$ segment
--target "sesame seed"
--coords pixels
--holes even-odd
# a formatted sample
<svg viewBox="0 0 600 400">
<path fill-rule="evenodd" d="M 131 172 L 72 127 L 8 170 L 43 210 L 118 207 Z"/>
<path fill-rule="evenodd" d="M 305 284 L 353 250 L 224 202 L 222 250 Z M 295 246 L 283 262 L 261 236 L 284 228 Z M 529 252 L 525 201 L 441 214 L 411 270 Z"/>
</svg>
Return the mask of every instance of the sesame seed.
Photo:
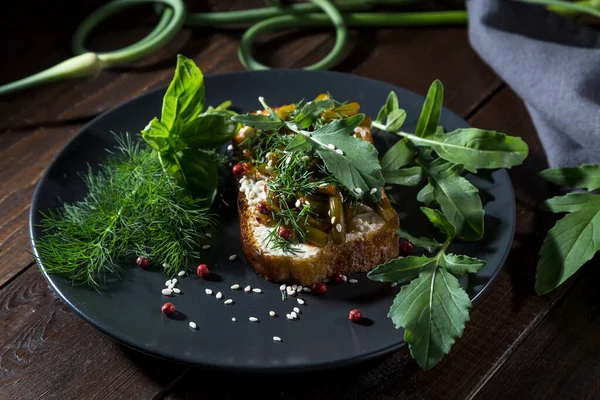
<svg viewBox="0 0 600 400">
<path fill-rule="evenodd" d="M 168 268 L 169 266 L 169 264 L 165 263 L 162 264 L 163 268 Z"/>
<path fill-rule="evenodd" d="M 252 322 L 256 322 L 259 320 L 255 317 L 249 317 L 249 321 Z"/>
<path fill-rule="evenodd" d="M 223 296 L 221 292 L 219 292 L 216 294 L 216 298 L 218 299 L 221 299 Z"/>
<path fill-rule="evenodd" d="M 330 215 L 331 217 L 331 213 L 329 209 L 327 213 L 329 217 Z"/>
<path fill-rule="evenodd" d="M 211 245 L 203 245 L 202 248 L 205 249 L 210 249 Z"/>
<path fill-rule="evenodd" d="M 266 165 L 268 166 L 264 168 L 268 171 L 271 172 L 274 170 L 272 166 L 268 165 Z"/>
<path fill-rule="evenodd" d="M 335 146 L 332 144 L 328 144 L 327 147 L 332 150 L 335 150 Z"/>
<path fill-rule="evenodd" d="M 277 336 L 273 336 L 273 341 L 277 342 L 281 342 L 282 340 L 281 338 Z"/>
<path fill-rule="evenodd" d="M 181 270 L 183 271 L 179 271 L 178 276 L 180 276 L 181 277 L 185 275 L 185 271 Z"/>
<path fill-rule="evenodd" d="M 197 324 L 195 322 L 191 321 L 190 323 L 189 321 L 189 327 L 192 329 L 197 329 Z"/>
<path fill-rule="evenodd" d="M 259 288 L 254 288 L 251 290 L 255 293 L 259 293 L 258 294 L 262 293 L 262 290 Z"/>
<path fill-rule="evenodd" d="M 346 282 L 348 281 L 348 279 L 346 275 L 343 275 L 343 281 Z"/>
<path fill-rule="evenodd" d="M 358 224 L 363 224 L 363 220 L 360 218 L 357 219 Z"/>
<path fill-rule="evenodd" d="M 341 149 L 337 149 L 335 150 L 336 152 L 337 153 L 341 155 L 343 155 L 344 154 L 342 150 Z"/>
<path fill-rule="evenodd" d="M 233 300 L 232 299 L 228 299 L 223 302 L 225 303 L 223 304 L 228 305 L 233 303 Z"/>
<path fill-rule="evenodd" d="M 177 288 L 174 288 L 173 287 L 172 292 L 176 294 L 180 294 L 181 292 L 181 290 Z"/>
<path fill-rule="evenodd" d="M 321 281 L 324 283 L 329 283 L 330 281 L 330 279 L 326 278 Z"/>
<path fill-rule="evenodd" d="M 276 315 L 277 314 L 273 311 L 269 311 L 269 315 L 272 317 L 275 317 Z"/>
<path fill-rule="evenodd" d="M 354 188 L 354 192 L 356 192 L 358 194 L 362 194 L 363 192 L 361 188 L 357 187 L 358 188 Z"/>
<path fill-rule="evenodd" d="M 286 314 L 286 318 L 290 320 L 294 319 L 292 318 L 294 317 L 290 314 Z"/>
<path fill-rule="evenodd" d="M 172 290 L 170 289 L 163 289 L 162 292 L 163 295 L 170 295 L 172 294 Z"/>
<path fill-rule="evenodd" d="M 296 200 L 295 205 L 296 208 L 300 208 L 301 207 L 301 203 L 300 200 Z"/>
<path fill-rule="evenodd" d="M 309 287 L 303 287 L 303 291 L 306 292 L 311 292 L 311 288 Z"/>
<path fill-rule="evenodd" d="M 296 296 L 297 292 L 295 291 L 290 291 L 292 292 L 288 292 L 288 295 L 293 297 Z"/>
<path fill-rule="evenodd" d="M 271 160 L 268 161 L 268 166 L 272 166 L 273 165 L 273 161 Z"/>
<path fill-rule="evenodd" d="M 205 289 L 205 293 L 208 295 L 212 295 L 212 293 L 213 293 L 211 289 Z"/>
<path fill-rule="evenodd" d="M 173 283 L 171 283 L 167 288 L 171 290 L 175 288 L 175 284 Z"/>
<path fill-rule="evenodd" d="M 308 207 L 310 206 L 310 202 L 308 201 L 309 200 L 305 201 L 305 206 Z"/>
<path fill-rule="evenodd" d="M 341 224 L 337 223 L 335 227 L 338 232 L 341 232 L 342 231 L 342 227 Z"/>
<path fill-rule="evenodd" d="M 310 157 L 305 155 L 306 156 L 303 156 L 302 155 L 301 160 L 306 162 L 307 161 L 311 158 Z"/>
<path fill-rule="evenodd" d="M 283 283 L 280 287 L 280 291 L 284 291 L 286 289 L 286 285 L 284 284 Z"/>
<path fill-rule="evenodd" d="M 210 238 L 212 238 L 212 234 L 210 233 L 206 233 L 206 236 Z"/>
<path fill-rule="evenodd" d="M 300 309 L 298 307 L 294 307 L 293 310 L 295 312 L 298 314 L 300 313 Z"/>
<path fill-rule="evenodd" d="M 231 289 L 234 290 L 238 290 L 240 289 L 240 285 L 239 284 L 235 284 L 231 286 Z"/>
<path fill-rule="evenodd" d="M 377 189 L 376 188 L 372 188 L 369 193 L 372 194 L 376 193 L 377 191 Z"/>
<path fill-rule="evenodd" d="M 246 293 L 249 293 L 252 289 L 250 285 L 249 285 L 245 287 L 244 290 Z"/>
<path fill-rule="evenodd" d="M 305 302 L 303 299 L 299 298 L 297 300 L 298 304 L 302 305 L 306 303 Z"/>
<path fill-rule="evenodd" d="M 232 261 L 236 259 L 238 257 L 236 256 L 238 255 L 234 254 L 230 256 L 229 255 L 229 260 Z"/>
<path fill-rule="evenodd" d="M 293 312 L 289 314 L 292 316 L 292 318 L 296 319 L 298 317 L 297 313 L 293 311 Z"/>
<path fill-rule="evenodd" d="M 170 286 L 172 282 L 171 280 L 168 280 L 165 282 L 165 286 Z"/>
<path fill-rule="evenodd" d="M 171 284 L 174 285 L 178 282 L 177 278 L 173 278 L 171 281 Z"/>
<path fill-rule="evenodd" d="M 396 282 L 392 282 L 391 287 L 393 287 L 397 286 L 398 283 Z"/>
<path fill-rule="evenodd" d="M 227 147 L 228 152 L 229 151 L 232 151 L 233 149 L 232 143 L 231 145 L 230 143 Z"/>
<path fill-rule="evenodd" d="M 296 284 L 294 284 L 291 286 L 292 290 L 296 290 L 296 289 L 298 285 Z"/>
<path fill-rule="evenodd" d="M 232 322 L 236 322 L 237 321 L 235 317 L 232 317 L 231 321 L 232 319 Z"/>
<path fill-rule="evenodd" d="M 298 293 L 302 291 L 303 287 L 299 285 L 296 290 L 297 293 L 298 291 Z"/>
<path fill-rule="evenodd" d="M 331 224 L 333 225 L 335 223 L 336 219 L 335 215 L 334 217 L 331 217 Z"/>
<path fill-rule="evenodd" d="M 392 186 L 385 186 L 384 189 L 390 191 L 388 190 L 392 190 Z"/>
<path fill-rule="evenodd" d="M 360 232 L 363 232 L 364 230 L 364 226 L 360 225 L 359 224 L 358 228 Z"/>
<path fill-rule="evenodd" d="M 350 279 L 347 281 L 351 284 L 359 283 L 358 282 L 358 280 L 356 279 Z"/>
</svg>

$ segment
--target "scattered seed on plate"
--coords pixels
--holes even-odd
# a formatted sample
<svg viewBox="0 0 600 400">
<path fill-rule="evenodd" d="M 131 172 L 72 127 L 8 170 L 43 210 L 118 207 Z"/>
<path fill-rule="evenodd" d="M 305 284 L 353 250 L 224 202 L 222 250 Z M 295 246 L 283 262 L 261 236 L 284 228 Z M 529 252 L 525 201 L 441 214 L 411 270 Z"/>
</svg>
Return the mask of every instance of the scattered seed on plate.
<svg viewBox="0 0 600 400">
<path fill-rule="evenodd" d="M 216 298 L 218 299 L 221 299 L 223 296 L 221 292 L 219 292 L 216 294 Z"/>
<path fill-rule="evenodd" d="M 171 283 L 167 288 L 171 290 L 175 288 L 175 284 L 173 283 Z"/>
<path fill-rule="evenodd" d="M 398 283 L 396 282 L 392 282 L 391 285 L 391 287 L 393 287 L 397 286 Z"/>
<path fill-rule="evenodd" d="M 169 280 L 165 282 L 165 286 L 167 286 L 167 287 L 171 285 L 172 282 L 173 281 Z"/>
<path fill-rule="evenodd" d="M 183 277 L 185 275 L 185 271 L 182 270 L 178 272 L 178 276 L 181 277 Z"/>
<path fill-rule="evenodd" d="M 205 293 L 208 295 L 212 295 L 212 293 L 213 293 L 211 289 L 205 289 Z"/>
<path fill-rule="evenodd" d="M 228 305 L 233 303 L 233 300 L 232 299 L 228 299 L 223 302 L 225 303 L 223 304 Z"/>
<path fill-rule="evenodd" d="M 358 280 L 356 279 L 350 279 L 347 281 L 351 284 L 359 283 L 358 282 Z"/>
<path fill-rule="evenodd" d="M 348 280 L 347 276 L 346 275 L 342 275 L 344 283 L 345 282 L 349 281 Z"/>
<path fill-rule="evenodd" d="M 232 261 L 236 259 L 238 257 L 236 256 L 238 255 L 234 254 L 229 256 L 229 260 Z"/>
<path fill-rule="evenodd" d="M 293 310 L 295 312 L 298 314 L 300 313 L 300 309 L 298 307 L 294 307 Z"/>
<path fill-rule="evenodd" d="M 197 329 L 197 324 L 195 322 L 191 321 L 190 323 L 189 321 L 189 327 L 192 329 Z"/>
<path fill-rule="evenodd" d="M 245 287 L 244 290 L 246 293 L 249 293 L 252 289 L 250 285 L 249 285 Z"/>
<path fill-rule="evenodd" d="M 303 299 L 299 298 L 297 300 L 298 304 L 302 305 L 306 303 L 305 302 Z"/>
<path fill-rule="evenodd" d="M 254 288 L 251 290 L 255 293 L 262 293 L 262 290 L 259 288 Z"/>
<path fill-rule="evenodd" d="M 163 263 L 162 266 L 164 268 L 168 268 L 169 266 L 169 264 L 165 263 Z"/>
<path fill-rule="evenodd" d="M 249 321 L 252 322 L 257 322 L 258 320 L 258 318 L 254 317 L 249 317 Z"/>
<path fill-rule="evenodd" d="M 325 283 L 329 283 L 330 279 L 326 278 L 327 279 L 323 279 L 322 282 Z"/>
<path fill-rule="evenodd" d="M 303 287 L 302 291 L 303 290 L 305 292 L 311 292 L 311 288 L 309 287 Z"/>
<path fill-rule="evenodd" d="M 272 317 L 275 317 L 276 315 L 277 314 L 273 311 L 269 311 L 269 315 Z"/>
<path fill-rule="evenodd" d="M 240 289 L 240 285 L 239 284 L 235 284 L 231 286 L 231 289 L 234 290 L 238 290 Z"/>
<path fill-rule="evenodd" d="M 277 336 L 273 336 L 273 341 L 277 342 L 281 342 L 282 340 L 281 338 Z"/>
<path fill-rule="evenodd" d="M 231 144 L 230 143 L 227 147 L 228 152 L 229 151 L 232 151 L 233 149 L 233 145 Z"/>
<path fill-rule="evenodd" d="M 210 249 L 211 245 L 203 245 L 202 248 L 206 250 L 206 249 Z"/>
<path fill-rule="evenodd" d="M 206 233 L 206 236 L 210 238 L 212 238 L 212 234 L 210 233 Z"/>
<path fill-rule="evenodd" d="M 293 284 L 292 287 L 293 290 L 297 290 L 296 289 L 298 285 L 297 284 Z"/>
<path fill-rule="evenodd" d="M 172 292 L 176 294 L 180 294 L 181 292 L 181 290 L 177 288 L 174 288 L 173 287 Z"/>
<path fill-rule="evenodd" d="M 232 317 L 231 321 L 232 319 L 232 322 L 236 322 L 237 321 L 235 317 Z"/>
<path fill-rule="evenodd" d="M 292 313 L 291 311 L 290 315 L 292 316 L 292 318 L 296 319 L 298 315 L 297 314 L 297 313 L 293 311 Z"/>
<path fill-rule="evenodd" d="M 177 278 L 174 278 L 171 280 L 171 284 L 175 285 L 178 281 Z"/>
<path fill-rule="evenodd" d="M 296 290 L 297 292 L 301 292 L 303 288 L 303 286 L 298 286 Z"/>
<path fill-rule="evenodd" d="M 163 295 L 170 295 L 172 294 L 172 290 L 170 289 L 163 289 L 162 292 Z"/>
<path fill-rule="evenodd" d="M 290 314 L 286 314 L 286 318 L 290 320 L 294 319 L 292 318 L 294 317 Z"/>
<path fill-rule="evenodd" d="M 280 291 L 282 291 L 286 290 L 286 285 L 284 284 L 283 283 L 280 287 Z"/>
</svg>

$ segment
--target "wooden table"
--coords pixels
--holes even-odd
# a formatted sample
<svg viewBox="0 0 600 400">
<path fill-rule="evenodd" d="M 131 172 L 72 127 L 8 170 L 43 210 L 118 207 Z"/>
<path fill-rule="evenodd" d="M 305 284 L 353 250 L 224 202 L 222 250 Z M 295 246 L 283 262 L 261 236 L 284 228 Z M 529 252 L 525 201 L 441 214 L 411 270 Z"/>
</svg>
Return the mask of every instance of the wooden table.
<svg viewBox="0 0 600 400">
<path fill-rule="evenodd" d="M 544 153 L 523 103 L 470 48 L 464 27 L 440 27 L 423 29 L 387 29 L 352 31 L 352 47 L 336 70 L 385 81 L 424 94 L 435 77 L 441 79 L 446 89 L 445 105 L 467 119 L 472 125 L 520 136 L 530 145 L 530 156 L 522 166 L 509 171 L 516 191 L 517 229 L 512 251 L 504 268 L 475 304 L 464 334 L 446 358 L 433 370 L 424 373 L 403 349 L 381 360 L 345 369 L 291 376 L 226 375 L 164 362 L 122 347 L 83 321 L 49 291 L 29 252 L 28 221 L 29 205 L 36 182 L 54 155 L 87 121 L 121 103 L 170 81 L 178 52 L 194 59 L 205 74 L 243 69 L 236 53 L 241 30 L 184 29 L 160 52 L 134 65 L 103 72 L 93 79 L 74 80 L 0 98 L 0 399 L 226 398 L 245 399 L 259 394 L 264 398 L 481 398 L 593 398 L 600 387 L 600 315 L 597 309 L 600 297 L 596 282 L 600 272 L 591 265 L 560 289 L 540 298 L 532 291 L 538 249 L 553 218 L 535 208 L 552 190 L 535 175 L 546 166 Z M 71 56 L 68 44 L 75 25 L 103 1 L 40 2 L 21 0 L 11 9 L 2 9 L 0 83 L 11 81 L 47 67 Z M 333 43 L 332 35 L 326 31 L 299 34 L 292 32 L 278 34 L 256 48 L 260 61 L 279 67 L 298 68 L 318 60 Z M 150 7 L 141 7 L 108 22 L 89 44 L 100 51 L 125 45 L 142 36 L 157 21 Z M 213 10 L 263 6 L 263 1 L 219 1 L 204 8 L 190 4 L 192 10 Z M 213 384 L 220 378 L 232 383 L 226 386 Z"/>
</svg>

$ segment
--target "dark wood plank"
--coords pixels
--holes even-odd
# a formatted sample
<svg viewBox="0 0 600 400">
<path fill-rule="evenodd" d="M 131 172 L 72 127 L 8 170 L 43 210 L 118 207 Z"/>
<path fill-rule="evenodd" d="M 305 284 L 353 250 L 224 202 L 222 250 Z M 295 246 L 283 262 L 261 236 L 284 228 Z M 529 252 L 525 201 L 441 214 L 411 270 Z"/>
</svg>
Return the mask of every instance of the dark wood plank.
<svg viewBox="0 0 600 400">
<path fill-rule="evenodd" d="M 347 369 L 280 377 L 264 377 L 222 374 L 192 369 L 170 392 L 169 399 L 206 398 L 228 398 L 245 399 L 257 394 L 266 397 L 309 398 L 408 398 L 459 399 L 467 397 L 489 379 L 525 338 L 540 322 L 567 289 L 568 285 L 549 296 L 539 297 L 532 291 L 536 254 L 551 221 L 536 209 L 537 205 L 548 193 L 548 187 L 534 175 L 546 165 L 542 149 L 524 106 L 510 89 L 505 88 L 469 121 L 475 126 L 503 131 L 509 134 L 522 136 L 530 146 L 530 155 L 523 166 L 513 169 L 510 173 L 515 188 L 517 205 L 517 230 L 512 250 L 506 265 L 487 290 L 475 303 L 464 336 L 456 344 L 449 355 L 434 370 L 422 371 L 410 357 L 407 350 L 401 350 L 383 360 Z M 213 381 L 221 378 L 236 381 L 237 385 L 224 392 L 219 388 L 196 384 L 201 380 Z"/>
<path fill-rule="evenodd" d="M 600 300 L 600 294 L 597 283 L 600 278 L 599 262 L 595 261 L 586 266 L 576 278 L 571 291 L 563 300 L 524 341 L 498 372 L 476 393 L 475 399 L 525 398 L 530 399 L 557 398 L 566 399 L 590 399 L 597 398 L 600 391 L 600 338 L 598 334 L 600 327 L 600 316 L 597 311 Z"/>
</svg>

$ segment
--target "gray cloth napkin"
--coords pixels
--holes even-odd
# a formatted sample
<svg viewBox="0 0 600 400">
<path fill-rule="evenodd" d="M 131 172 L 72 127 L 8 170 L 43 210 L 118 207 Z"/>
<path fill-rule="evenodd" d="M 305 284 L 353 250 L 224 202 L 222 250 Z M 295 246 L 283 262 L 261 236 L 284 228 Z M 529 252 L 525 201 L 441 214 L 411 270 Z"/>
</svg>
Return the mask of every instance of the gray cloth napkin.
<svg viewBox="0 0 600 400">
<path fill-rule="evenodd" d="M 600 31 L 581 25 L 574 21 L 547 10 L 542 6 L 509 0 L 468 0 L 467 5 L 469 13 L 469 40 L 477 53 L 524 101 L 534 123 L 548 159 L 550 166 L 574 166 L 584 163 L 600 163 Z M 510 132 L 512 136 L 519 132 Z"/>
</svg>

